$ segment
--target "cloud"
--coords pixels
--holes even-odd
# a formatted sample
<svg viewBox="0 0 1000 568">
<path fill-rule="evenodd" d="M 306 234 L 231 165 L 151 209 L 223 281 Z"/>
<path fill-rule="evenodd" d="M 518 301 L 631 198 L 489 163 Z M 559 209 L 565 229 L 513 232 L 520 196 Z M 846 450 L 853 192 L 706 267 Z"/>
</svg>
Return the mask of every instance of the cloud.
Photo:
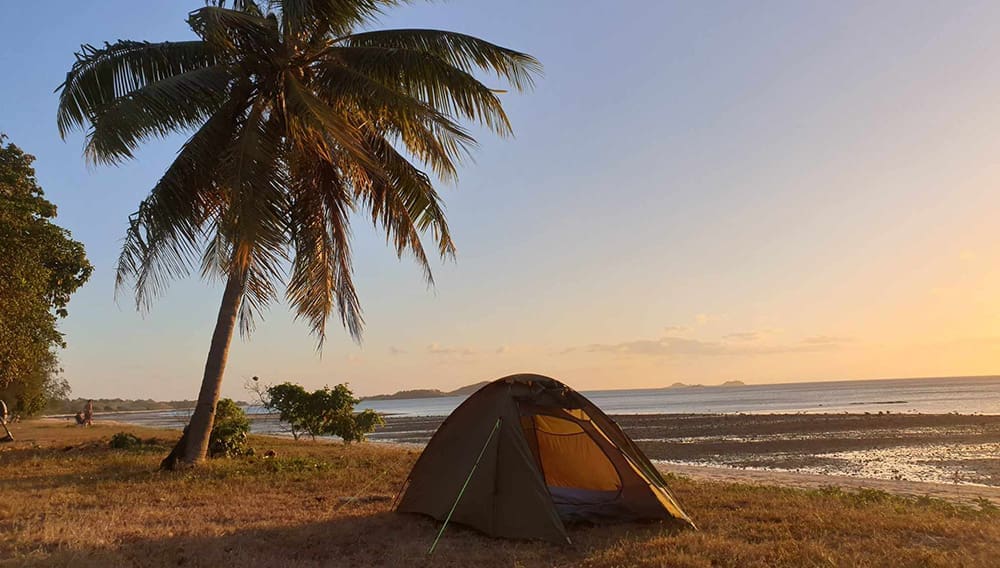
<svg viewBox="0 0 1000 568">
<path fill-rule="evenodd" d="M 770 328 L 763 328 L 765 329 L 751 330 L 740 332 L 735 332 L 724 335 L 722 339 L 732 342 L 756 342 L 768 339 L 770 337 L 780 334 L 782 330 Z"/>
<path fill-rule="evenodd" d="M 695 316 L 695 320 L 698 325 L 705 325 L 712 322 L 717 321 L 720 317 L 710 314 L 700 313 Z"/>
<path fill-rule="evenodd" d="M 496 353 L 499 354 L 505 354 L 510 352 L 511 348 L 507 345 L 502 345 L 496 349 Z"/>
<path fill-rule="evenodd" d="M 671 326 L 666 326 L 663 330 L 666 335 L 683 335 L 688 333 L 692 329 L 688 326 L 678 325 L 669 325 Z"/>
<path fill-rule="evenodd" d="M 427 353 L 438 356 L 469 356 L 475 354 L 475 351 L 469 348 L 454 346 L 444 346 L 436 342 L 434 342 L 427 346 Z"/>
<path fill-rule="evenodd" d="M 759 331 L 749 331 L 747 332 L 740 332 L 727 334 L 722 338 L 729 340 L 743 342 L 751 342 L 756 341 L 762 338 L 764 334 Z"/>
<path fill-rule="evenodd" d="M 399 355 L 406 354 L 407 352 L 406 350 L 399 348 L 395 346 L 389 346 L 388 350 L 390 354 L 394 356 Z"/>
<path fill-rule="evenodd" d="M 854 342 L 854 338 L 842 336 L 816 335 L 802 339 L 801 343 L 811 345 L 836 345 Z"/>
<path fill-rule="evenodd" d="M 737 335 L 737 341 L 710 341 L 674 336 L 665 336 L 658 339 L 644 339 L 612 344 L 594 344 L 566 349 L 562 353 L 582 352 L 589 353 L 606 353 L 630 356 L 663 357 L 714 357 L 762 355 L 824 351 L 836 349 L 853 340 L 849 338 L 825 336 L 816 336 L 808 337 L 797 343 L 789 344 L 760 344 L 755 341 L 763 336 L 763 332 L 744 332 L 724 336 L 729 339 Z"/>
<path fill-rule="evenodd" d="M 669 336 L 654 340 L 638 340 L 614 344 L 591 344 L 583 347 L 571 349 L 592 353 L 613 353 L 629 355 L 659 356 L 680 355 L 716 355 L 721 354 L 727 349 L 723 344 L 673 336 Z"/>
</svg>

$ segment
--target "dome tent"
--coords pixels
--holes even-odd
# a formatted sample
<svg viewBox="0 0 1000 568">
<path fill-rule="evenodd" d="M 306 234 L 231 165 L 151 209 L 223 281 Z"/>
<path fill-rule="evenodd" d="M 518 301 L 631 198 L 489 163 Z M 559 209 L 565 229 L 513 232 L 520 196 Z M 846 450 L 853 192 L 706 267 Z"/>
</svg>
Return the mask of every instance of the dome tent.
<svg viewBox="0 0 1000 568">
<path fill-rule="evenodd" d="M 397 511 L 425 514 L 442 521 L 451 516 L 451 520 L 495 537 L 537 539 L 563 543 L 569 542 L 564 523 L 576 521 L 603 522 L 642 520 L 674 520 L 694 526 L 670 492 L 662 476 L 619 426 L 586 398 L 559 381 L 539 375 L 521 374 L 494 380 L 470 396 L 443 422 L 411 470 L 398 502 Z"/>
</svg>

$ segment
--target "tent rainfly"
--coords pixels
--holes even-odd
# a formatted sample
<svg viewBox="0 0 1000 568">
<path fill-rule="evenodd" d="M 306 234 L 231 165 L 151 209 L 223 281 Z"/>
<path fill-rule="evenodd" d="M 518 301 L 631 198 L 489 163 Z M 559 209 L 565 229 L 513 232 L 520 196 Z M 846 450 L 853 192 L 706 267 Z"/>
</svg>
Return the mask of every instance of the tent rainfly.
<svg viewBox="0 0 1000 568">
<path fill-rule="evenodd" d="M 661 474 L 619 426 L 585 397 L 555 379 L 533 374 L 518 374 L 492 381 L 469 397 L 439 427 L 411 471 L 398 502 L 397 511 L 425 514 L 440 521 L 450 520 L 496 537 L 545 540 L 560 543 L 570 542 L 564 524 L 579 521 L 595 523 L 643 520 L 673 520 L 691 527 L 695 526 L 670 492 Z"/>
</svg>

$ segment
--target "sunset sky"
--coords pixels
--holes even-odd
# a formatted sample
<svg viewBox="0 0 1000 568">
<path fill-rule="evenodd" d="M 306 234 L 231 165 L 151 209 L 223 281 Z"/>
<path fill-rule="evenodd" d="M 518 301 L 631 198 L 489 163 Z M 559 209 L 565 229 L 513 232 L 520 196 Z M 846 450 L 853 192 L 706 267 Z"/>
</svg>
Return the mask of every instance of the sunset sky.
<svg viewBox="0 0 1000 568">
<path fill-rule="evenodd" d="M 1000 361 L 1000 2 L 621 2 L 451 0 L 402 7 L 384 17 L 382 27 L 436 27 L 469 33 L 537 56 L 546 68 L 533 93 L 503 95 L 517 137 L 500 141 L 483 132 L 475 159 L 462 168 L 458 185 L 442 188 L 459 251 L 457 261 L 438 264 L 434 289 L 427 289 L 414 262 L 398 260 L 362 216 L 355 223 L 356 276 L 368 323 L 364 341 L 359 347 L 336 327 L 321 353 L 305 325 L 276 304 L 251 339 L 234 341 L 223 394 L 246 399 L 242 384 L 255 374 L 266 382 L 295 381 L 312 388 L 348 381 L 360 395 L 431 386 L 446 389 L 519 371 L 543 372 L 582 390 L 742 380 L 748 383 L 999 373 Z M 87 167 L 82 156 L 82 135 L 60 140 L 55 121 L 57 88 L 81 44 L 128 39 L 187 40 L 186 13 L 200 1 L 105 1 L 68 4 L 52 0 L 4 4 L 0 130 L 35 156 L 39 182 L 59 208 L 59 222 L 84 243 L 97 271 L 71 302 L 62 362 L 75 396 L 172 399 L 196 397 L 222 287 L 193 278 L 176 282 L 147 315 L 137 313 L 127 293 L 114 298 L 114 267 L 127 218 L 167 166 L 183 137 L 152 143 L 125 167 Z"/>
</svg>

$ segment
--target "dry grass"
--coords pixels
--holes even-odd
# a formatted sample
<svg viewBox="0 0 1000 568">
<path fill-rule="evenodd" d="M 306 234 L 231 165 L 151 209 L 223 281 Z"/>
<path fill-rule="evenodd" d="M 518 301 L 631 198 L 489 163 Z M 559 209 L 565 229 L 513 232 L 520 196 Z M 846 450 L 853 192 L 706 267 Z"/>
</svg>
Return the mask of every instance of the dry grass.
<svg viewBox="0 0 1000 568">
<path fill-rule="evenodd" d="M 1000 512 L 986 504 L 981 510 L 930 499 L 905 499 L 878 492 L 811 491 L 673 479 L 671 484 L 701 531 L 676 530 L 657 524 L 573 528 L 574 547 L 490 539 L 470 530 L 450 527 L 433 558 L 425 555 L 438 526 L 424 517 L 391 513 L 389 501 L 417 455 L 415 451 L 370 444 L 347 446 L 260 438 L 253 442 L 258 450 L 275 449 L 276 459 L 217 460 L 191 473 L 159 473 L 155 468 L 175 433 L 107 425 L 85 430 L 61 424 L 37 422 L 17 425 L 18 443 L 0 446 L 0 566 L 489 566 L 995 566 L 1000 556 Z M 162 440 L 137 453 L 111 450 L 106 445 L 112 434 L 123 429 L 145 438 L 156 437 Z"/>
</svg>

